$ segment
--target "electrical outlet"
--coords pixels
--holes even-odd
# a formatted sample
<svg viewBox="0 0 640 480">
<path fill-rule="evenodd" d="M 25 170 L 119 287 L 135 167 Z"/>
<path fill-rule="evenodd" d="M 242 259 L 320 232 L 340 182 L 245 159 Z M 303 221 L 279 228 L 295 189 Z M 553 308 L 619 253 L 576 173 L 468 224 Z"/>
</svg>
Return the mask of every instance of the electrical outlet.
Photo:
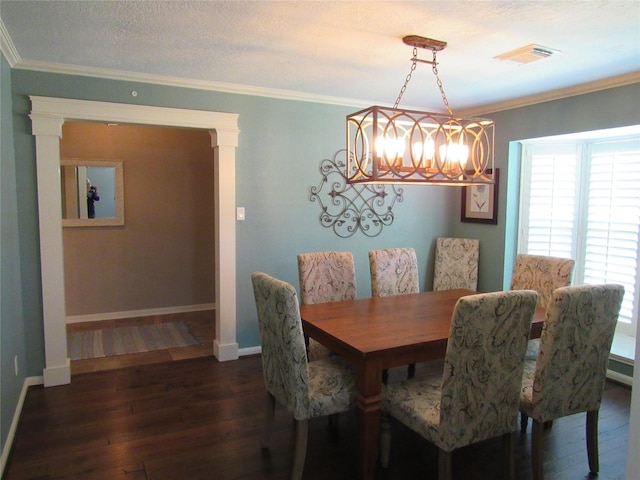
<svg viewBox="0 0 640 480">
<path fill-rule="evenodd" d="M 14 357 L 14 364 L 15 372 L 15 376 L 18 376 L 19 372 L 18 363 L 18 357 L 16 354 Z"/>
</svg>

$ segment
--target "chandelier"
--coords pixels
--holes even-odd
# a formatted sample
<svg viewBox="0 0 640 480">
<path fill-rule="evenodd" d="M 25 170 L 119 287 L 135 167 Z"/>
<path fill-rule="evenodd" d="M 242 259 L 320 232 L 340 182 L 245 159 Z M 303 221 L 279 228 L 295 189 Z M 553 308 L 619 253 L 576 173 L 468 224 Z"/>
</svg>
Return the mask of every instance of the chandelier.
<svg viewBox="0 0 640 480">
<path fill-rule="evenodd" d="M 347 183 L 387 184 L 404 183 L 463 186 L 494 183 L 494 121 L 481 118 L 465 118 L 454 116 L 451 110 L 437 71 L 436 53 L 446 47 L 447 43 L 410 34 L 402 39 L 404 43 L 413 47 L 412 65 L 393 107 L 373 106 L 347 116 Z M 433 113 L 399 108 L 399 104 L 418 62 L 431 64 L 447 113 Z M 433 54 L 432 62 L 418 58 L 418 48 L 430 49 Z"/>
</svg>

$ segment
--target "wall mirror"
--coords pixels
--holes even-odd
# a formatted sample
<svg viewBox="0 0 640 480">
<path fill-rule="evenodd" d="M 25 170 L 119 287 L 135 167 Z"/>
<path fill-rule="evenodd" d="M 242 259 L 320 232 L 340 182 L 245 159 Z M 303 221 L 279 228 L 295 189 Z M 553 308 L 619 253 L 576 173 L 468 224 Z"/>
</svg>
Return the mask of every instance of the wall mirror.
<svg viewBox="0 0 640 480">
<path fill-rule="evenodd" d="M 123 169 L 122 161 L 75 159 L 61 159 L 60 171 L 62 203 L 62 227 L 119 226 L 124 225 L 124 202 Z"/>
</svg>

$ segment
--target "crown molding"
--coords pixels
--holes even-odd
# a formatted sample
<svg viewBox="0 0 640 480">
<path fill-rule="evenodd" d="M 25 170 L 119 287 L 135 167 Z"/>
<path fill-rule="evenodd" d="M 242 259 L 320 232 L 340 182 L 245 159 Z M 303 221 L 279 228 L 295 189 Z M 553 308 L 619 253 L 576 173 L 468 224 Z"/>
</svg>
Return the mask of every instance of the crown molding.
<svg viewBox="0 0 640 480">
<path fill-rule="evenodd" d="M 0 19 L 0 50 L 7 60 L 12 69 L 14 68 L 21 60 L 16 48 L 11 39 L 1 18 Z"/>
<path fill-rule="evenodd" d="M 32 61 L 18 61 L 13 67 L 18 69 L 107 79 L 161 85 L 237 94 L 258 96 L 279 99 L 355 107 L 365 107 L 375 103 L 345 98 L 310 94 L 301 92 L 228 83 L 187 79 L 178 77 L 163 76 L 99 68 L 80 67 L 73 65 L 55 63 Z"/>
<path fill-rule="evenodd" d="M 490 104 L 471 109 L 465 109 L 458 112 L 465 116 L 477 116 L 509 110 L 561 99 L 595 92 L 611 88 L 624 86 L 640 82 L 640 72 L 634 72 L 617 76 L 565 88 L 519 98 L 507 101 Z"/>
<path fill-rule="evenodd" d="M 378 102 L 311 94 L 294 91 L 219 82 L 196 80 L 99 68 L 90 68 L 64 64 L 21 60 L 10 39 L 5 33 L 3 25 L 0 20 L 0 38 L 3 50 L 12 68 L 27 70 L 107 79 L 169 86 L 271 98 L 361 108 L 365 108 L 372 105 L 383 105 Z M 640 71 L 565 88 L 471 108 L 457 110 L 456 114 L 470 117 L 483 115 L 532 105 L 640 82 Z M 6 47 L 9 51 L 9 56 L 5 52 Z M 7 41 L 5 47 L 5 36 Z"/>
</svg>

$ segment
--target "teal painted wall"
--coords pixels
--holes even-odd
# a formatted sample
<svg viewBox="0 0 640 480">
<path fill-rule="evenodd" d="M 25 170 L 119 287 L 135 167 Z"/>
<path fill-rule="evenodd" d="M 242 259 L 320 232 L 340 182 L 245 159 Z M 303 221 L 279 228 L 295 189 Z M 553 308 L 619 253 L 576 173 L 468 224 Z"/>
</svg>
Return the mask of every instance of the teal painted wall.
<svg viewBox="0 0 640 480">
<path fill-rule="evenodd" d="M 10 68 L 4 56 L 0 54 L 0 230 L 0 404 L 2 408 L 0 414 L 0 452 L 4 449 L 16 405 L 19 399 L 26 372 L 26 358 L 25 354 L 27 341 L 24 328 L 25 321 L 21 283 L 20 245 L 19 232 L 16 174 L 16 156 L 14 152 Z M 14 357 L 18 357 L 19 375 L 14 372 Z"/>
</svg>

